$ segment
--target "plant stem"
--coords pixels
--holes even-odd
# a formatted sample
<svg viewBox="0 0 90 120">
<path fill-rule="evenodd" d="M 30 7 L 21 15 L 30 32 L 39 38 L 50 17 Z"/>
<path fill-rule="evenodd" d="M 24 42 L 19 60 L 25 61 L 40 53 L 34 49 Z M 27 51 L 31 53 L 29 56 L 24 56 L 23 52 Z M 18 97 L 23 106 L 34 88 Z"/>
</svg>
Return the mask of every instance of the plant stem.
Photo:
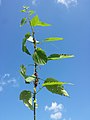
<svg viewBox="0 0 90 120">
<path fill-rule="evenodd" d="M 34 120 L 36 120 L 36 88 L 38 84 L 38 77 L 37 66 L 38 66 L 35 62 L 34 64 L 34 74 L 36 78 L 35 77 L 34 86 L 34 95 L 33 93 L 34 101 Z M 36 46 L 37 48 L 36 44 L 36 41 L 34 35 L 35 33 L 33 27 L 31 26 L 32 33 L 34 46 L 34 54 L 36 51 Z"/>
<path fill-rule="evenodd" d="M 36 120 L 36 89 L 34 85 L 34 120 Z"/>
</svg>

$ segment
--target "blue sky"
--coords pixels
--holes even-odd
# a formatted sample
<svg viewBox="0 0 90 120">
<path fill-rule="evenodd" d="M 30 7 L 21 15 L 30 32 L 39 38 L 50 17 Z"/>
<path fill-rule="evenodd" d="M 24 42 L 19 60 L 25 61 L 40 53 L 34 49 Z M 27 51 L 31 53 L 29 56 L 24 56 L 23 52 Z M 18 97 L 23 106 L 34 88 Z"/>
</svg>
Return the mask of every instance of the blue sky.
<svg viewBox="0 0 90 120">
<path fill-rule="evenodd" d="M 33 112 L 26 108 L 20 100 L 19 102 L 19 95 L 22 90 L 32 88 L 28 85 L 25 85 L 23 80 L 19 73 L 19 67 L 22 63 L 26 65 L 32 63 L 31 59 L 21 51 L 21 43 L 25 33 L 29 32 L 29 27 L 27 26 L 20 28 L 20 20 L 24 15 L 19 12 L 22 8 L 23 5 L 29 5 L 31 9 L 35 10 L 39 16 L 41 20 L 53 25 L 50 27 L 40 28 L 36 28 L 36 36 L 37 40 L 41 41 L 45 38 L 55 36 L 59 36 L 64 38 L 64 41 L 49 43 L 44 43 L 43 45 L 39 46 L 46 51 L 47 55 L 54 53 L 61 53 L 74 54 L 75 58 L 58 61 L 50 62 L 46 65 L 41 67 L 39 73 L 42 78 L 53 77 L 61 81 L 73 82 L 74 86 L 69 85 L 65 86 L 66 90 L 70 93 L 70 98 L 64 97 L 50 93 L 45 89 L 42 90 L 38 96 L 38 99 L 37 99 L 39 106 L 37 110 L 38 115 L 37 116 L 37 120 L 41 119 L 44 120 L 85 120 L 89 119 L 90 109 L 90 85 L 89 87 L 90 82 L 89 77 L 90 79 L 90 57 L 89 53 L 90 49 L 90 32 L 89 34 L 90 26 L 90 0 L 33 0 L 29 0 L 25 1 L 25 0 L 20 1 L 16 0 L 12 1 L 12 0 L 6 1 L 8 0 L 0 0 L 0 120 L 9 120 L 13 119 L 14 120 L 19 119 L 24 120 L 28 119 L 33 119 Z M 30 74 L 32 74 L 33 67 L 29 67 Z"/>
</svg>

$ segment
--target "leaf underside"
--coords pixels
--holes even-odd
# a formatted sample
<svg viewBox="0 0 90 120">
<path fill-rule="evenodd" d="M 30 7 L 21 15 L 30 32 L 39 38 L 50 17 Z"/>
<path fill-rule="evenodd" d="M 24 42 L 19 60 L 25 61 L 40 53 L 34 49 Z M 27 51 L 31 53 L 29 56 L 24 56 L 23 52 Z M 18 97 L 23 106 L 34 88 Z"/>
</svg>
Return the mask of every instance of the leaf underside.
<svg viewBox="0 0 90 120">
<path fill-rule="evenodd" d="M 65 90 L 63 85 L 68 83 L 64 82 L 60 82 L 53 78 L 47 78 L 44 83 L 43 86 L 44 87 L 46 87 L 50 92 L 61 95 L 65 96 L 69 96 L 69 95 L 66 90 Z"/>
</svg>

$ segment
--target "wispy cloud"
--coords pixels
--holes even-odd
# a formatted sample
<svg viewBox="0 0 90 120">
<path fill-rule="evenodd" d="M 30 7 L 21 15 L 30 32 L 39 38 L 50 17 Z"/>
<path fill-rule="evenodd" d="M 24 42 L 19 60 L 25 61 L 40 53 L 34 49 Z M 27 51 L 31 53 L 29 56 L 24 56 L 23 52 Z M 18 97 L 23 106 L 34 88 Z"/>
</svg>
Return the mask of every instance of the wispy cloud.
<svg viewBox="0 0 90 120">
<path fill-rule="evenodd" d="M 17 87 L 18 85 L 18 84 L 15 78 L 13 77 L 11 77 L 11 75 L 7 73 L 8 74 L 5 74 L 1 76 L 0 77 L 0 91 L 1 93 L 8 84 L 8 86 Z"/>
<path fill-rule="evenodd" d="M 76 6 L 78 4 L 78 0 L 56 0 L 58 4 L 60 4 L 64 5 L 68 8 L 71 6 Z"/>
<path fill-rule="evenodd" d="M 64 106 L 61 104 L 57 104 L 56 102 L 52 102 L 51 106 L 47 106 L 46 104 L 45 108 L 45 112 L 46 110 L 51 111 L 50 118 L 50 119 L 55 120 L 60 120 L 62 117 L 62 112 L 61 111 L 63 110 Z"/>
</svg>

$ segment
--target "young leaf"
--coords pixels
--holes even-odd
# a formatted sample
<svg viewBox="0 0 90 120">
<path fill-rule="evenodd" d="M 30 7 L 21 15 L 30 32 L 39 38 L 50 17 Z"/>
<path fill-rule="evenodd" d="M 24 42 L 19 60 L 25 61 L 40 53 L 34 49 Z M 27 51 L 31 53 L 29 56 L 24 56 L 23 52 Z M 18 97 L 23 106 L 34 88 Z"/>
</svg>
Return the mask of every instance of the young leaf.
<svg viewBox="0 0 90 120">
<path fill-rule="evenodd" d="M 30 10 L 28 11 L 30 16 L 35 13 L 34 12 L 33 10 L 32 10 Z"/>
<path fill-rule="evenodd" d="M 26 18 L 22 18 L 20 25 L 20 26 L 24 26 L 22 25 L 26 24 L 27 20 L 26 22 Z"/>
<path fill-rule="evenodd" d="M 41 48 L 37 48 L 33 55 L 33 59 L 37 65 L 38 64 L 43 65 L 47 63 L 47 57 L 45 51 L 44 52 Z"/>
<path fill-rule="evenodd" d="M 21 10 L 21 12 L 26 12 L 26 9 L 22 9 L 24 10 Z"/>
<path fill-rule="evenodd" d="M 50 54 L 52 55 L 48 56 L 48 60 L 57 60 L 66 58 L 70 58 L 74 57 L 74 55 L 66 54 Z"/>
<path fill-rule="evenodd" d="M 32 96 L 31 91 L 30 91 L 25 90 L 21 92 L 20 95 L 20 100 L 22 100 L 25 105 L 25 107 L 26 105 L 29 109 L 34 110 L 32 103 Z"/>
<path fill-rule="evenodd" d="M 63 86 L 64 84 L 68 84 L 69 83 L 57 81 L 56 79 L 52 78 L 47 78 L 42 86 L 47 88 L 50 92 L 61 95 L 68 96 L 69 96 L 69 95 L 66 90 L 65 90 Z"/>
<path fill-rule="evenodd" d="M 49 37 L 51 38 L 47 38 L 43 41 L 48 42 L 56 41 L 63 40 L 63 38 L 57 37 Z"/>
<path fill-rule="evenodd" d="M 25 34 L 25 38 L 28 39 L 30 36 L 30 32 L 29 32 Z"/>
<path fill-rule="evenodd" d="M 31 26 L 52 26 L 49 24 L 45 23 L 41 21 L 40 20 L 38 16 L 39 15 L 37 15 L 33 17 L 30 23 Z"/>
</svg>

